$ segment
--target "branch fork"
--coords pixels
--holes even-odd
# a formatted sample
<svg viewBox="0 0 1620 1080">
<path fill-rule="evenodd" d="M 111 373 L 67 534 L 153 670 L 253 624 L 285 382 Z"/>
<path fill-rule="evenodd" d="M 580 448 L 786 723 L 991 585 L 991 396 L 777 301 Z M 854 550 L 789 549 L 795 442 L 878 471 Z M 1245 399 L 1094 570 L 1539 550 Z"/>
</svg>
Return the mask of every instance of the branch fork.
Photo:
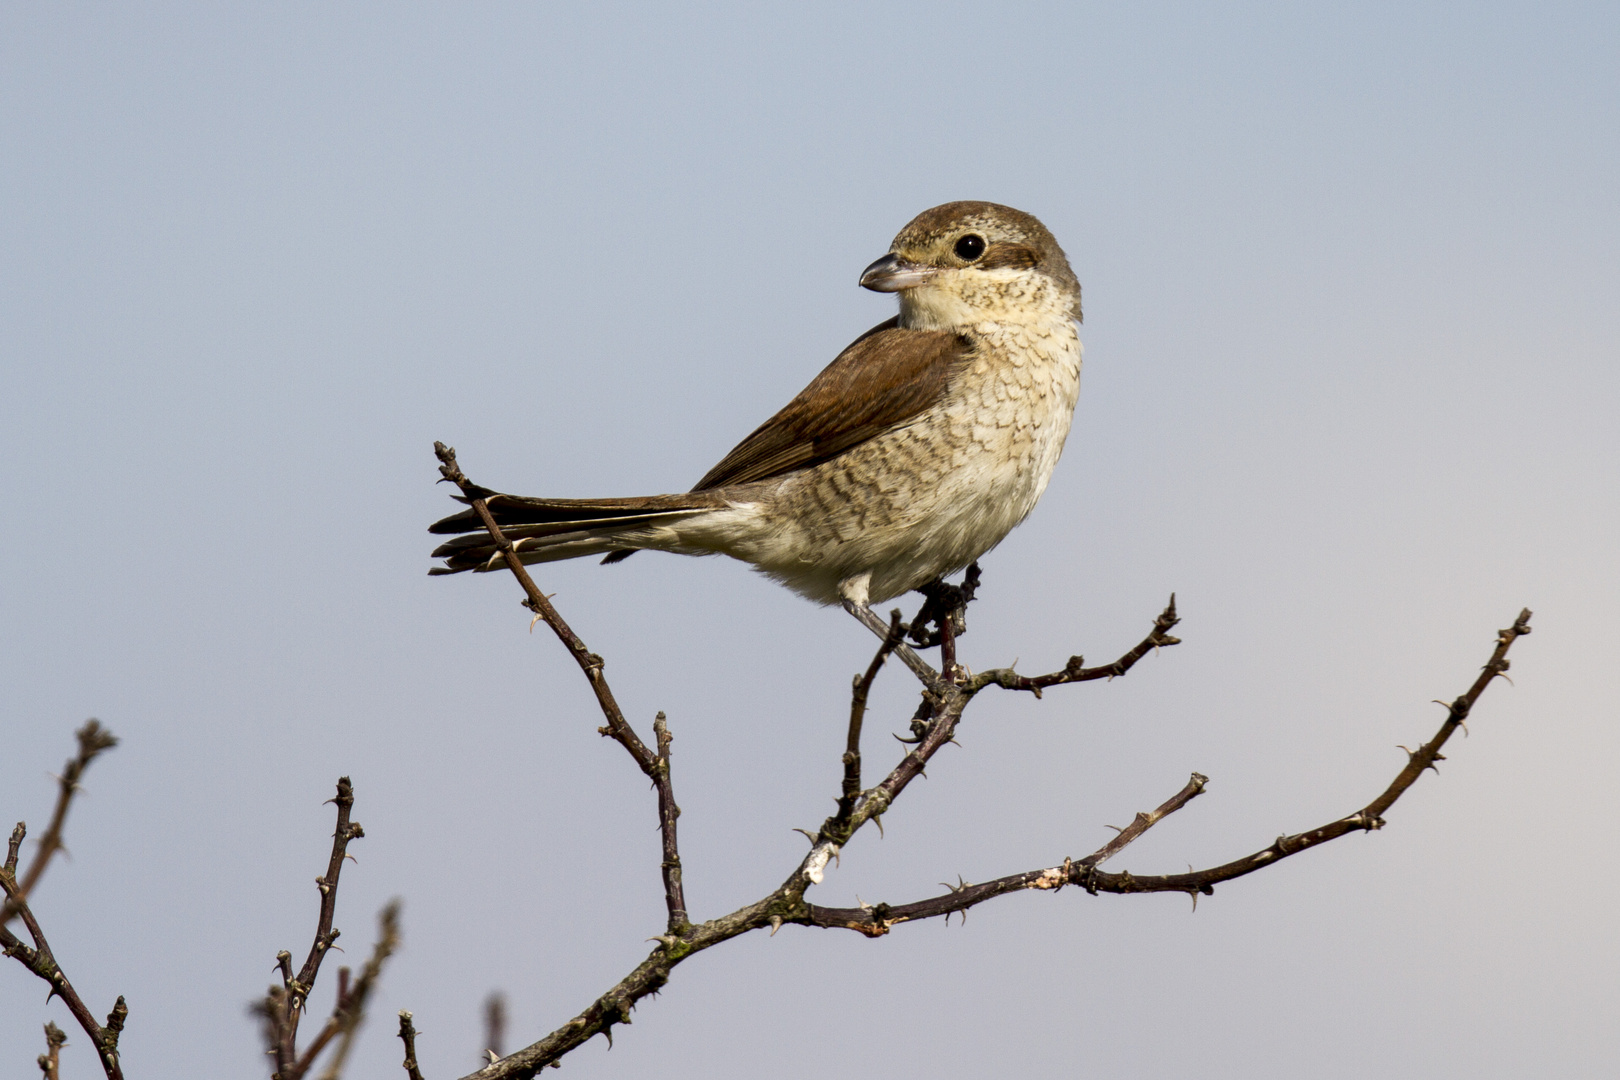
<svg viewBox="0 0 1620 1080">
<path fill-rule="evenodd" d="M 349 776 L 338 779 L 335 796 L 327 802 L 337 808 L 332 848 L 326 873 L 314 879 L 321 900 L 317 925 L 307 960 L 295 975 L 292 968 L 292 954 L 287 949 L 277 952 L 275 968 L 281 979 L 252 1009 L 262 1020 L 264 1037 L 274 1064 L 271 1080 L 301 1080 L 311 1073 L 324 1051 L 333 1047 L 321 1080 L 338 1080 L 345 1065 L 356 1034 L 364 1018 L 366 1004 L 387 960 L 400 945 L 399 901 L 392 901 L 379 913 L 379 934 L 371 955 L 356 980 L 348 967 L 339 967 L 334 1007 L 313 1039 L 300 1051 L 297 1044 L 299 1027 L 325 957 L 332 951 L 342 932 L 333 925 L 343 862 L 352 859 L 347 844 L 366 835 L 361 825 L 350 818 L 355 794 Z"/>
<path fill-rule="evenodd" d="M 46 998 L 60 997 L 97 1051 L 98 1060 L 108 1080 L 123 1080 L 118 1044 L 129 1011 L 124 998 L 120 995 L 104 1024 L 98 1023 L 57 961 L 28 899 L 55 854 L 65 849 L 62 838 L 66 818 L 74 796 L 82 790 L 79 781 L 88 767 L 100 754 L 116 746 L 119 740 L 92 718 L 75 733 L 80 750 L 57 777 L 58 795 L 50 821 L 25 874 L 18 878 L 21 847 L 27 835 L 26 823 L 18 822 L 10 835 L 5 862 L 0 868 L 0 953 L 14 958 L 50 986 Z M 59 1067 L 59 1052 L 66 1039 L 54 1025 L 47 1025 L 48 1053 L 40 1058 L 40 1068 L 51 1076 Z M 33 946 L 27 945 L 6 926 L 14 918 L 20 918 Z"/>
</svg>

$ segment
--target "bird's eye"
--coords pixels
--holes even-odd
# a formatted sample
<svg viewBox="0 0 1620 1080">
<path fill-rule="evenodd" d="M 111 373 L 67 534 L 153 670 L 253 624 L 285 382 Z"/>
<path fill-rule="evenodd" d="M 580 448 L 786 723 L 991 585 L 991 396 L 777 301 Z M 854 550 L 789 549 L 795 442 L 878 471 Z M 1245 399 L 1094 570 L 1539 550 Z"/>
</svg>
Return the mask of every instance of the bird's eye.
<svg viewBox="0 0 1620 1080">
<path fill-rule="evenodd" d="M 954 251 L 957 256 L 967 262 L 971 262 L 979 258 L 984 253 L 986 246 L 985 239 L 976 234 L 968 234 L 961 237 L 954 246 Z"/>
</svg>

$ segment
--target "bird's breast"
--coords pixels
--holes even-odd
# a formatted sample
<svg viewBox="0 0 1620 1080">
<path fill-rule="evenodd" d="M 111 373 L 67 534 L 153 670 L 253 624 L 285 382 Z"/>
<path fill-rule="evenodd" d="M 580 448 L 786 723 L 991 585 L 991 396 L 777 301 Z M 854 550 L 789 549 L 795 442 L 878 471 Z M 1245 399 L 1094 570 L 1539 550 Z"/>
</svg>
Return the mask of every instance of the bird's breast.
<svg viewBox="0 0 1620 1080">
<path fill-rule="evenodd" d="M 1047 484 L 1067 436 L 1078 394 L 1082 350 L 1073 323 L 1066 320 L 1055 324 L 989 324 L 976 328 L 976 348 L 968 370 L 948 395 L 945 405 L 952 444 L 963 468 L 980 468 L 996 475 L 995 483 L 1010 485 L 1012 497 L 1029 501 L 1021 510 L 1025 514 Z"/>
<path fill-rule="evenodd" d="M 1028 514 L 1046 486 L 1066 439 L 1078 392 L 1081 350 L 1074 324 L 1065 319 L 1050 326 L 985 324 L 972 329 L 974 349 L 938 404 L 911 421 L 803 474 L 792 486 L 794 501 L 805 500 L 829 539 L 839 543 L 914 543 L 920 533 L 958 536 L 961 547 L 987 550 Z"/>
<path fill-rule="evenodd" d="M 839 581 L 868 573 L 873 602 L 896 596 L 934 577 L 961 568 L 1000 542 L 1032 509 L 1047 485 L 1068 433 L 1078 391 L 1081 349 L 1074 324 L 1065 319 L 1050 325 L 982 325 L 972 328 L 973 351 L 936 406 L 832 459 L 768 485 L 724 550 L 743 558 L 807 596 L 827 603 L 837 599 Z"/>
</svg>

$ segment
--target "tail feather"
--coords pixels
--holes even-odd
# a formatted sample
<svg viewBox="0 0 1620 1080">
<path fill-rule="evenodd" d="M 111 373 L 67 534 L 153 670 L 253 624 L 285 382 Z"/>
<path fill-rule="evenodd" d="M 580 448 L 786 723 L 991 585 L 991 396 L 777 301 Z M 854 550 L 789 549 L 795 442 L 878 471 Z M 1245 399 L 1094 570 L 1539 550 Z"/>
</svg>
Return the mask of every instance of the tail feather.
<svg viewBox="0 0 1620 1080">
<path fill-rule="evenodd" d="M 711 491 L 684 494 L 611 499 L 575 500 L 529 498 L 490 493 L 485 503 L 503 535 L 513 542 L 523 563 L 544 562 L 607 553 L 614 562 L 645 546 L 633 534 L 651 527 L 671 524 L 725 505 L 725 500 Z M 468 510 L 437 521 L 428 531 L 435 534 L 463 534 L 436 547 L 432 557 L 445 559 L 445 565 L 429 571 L 436 575 L 472 570 L 484 571 L 505 568 L 505 559 L 492 541 L 476 511 Z"/>
</svg>

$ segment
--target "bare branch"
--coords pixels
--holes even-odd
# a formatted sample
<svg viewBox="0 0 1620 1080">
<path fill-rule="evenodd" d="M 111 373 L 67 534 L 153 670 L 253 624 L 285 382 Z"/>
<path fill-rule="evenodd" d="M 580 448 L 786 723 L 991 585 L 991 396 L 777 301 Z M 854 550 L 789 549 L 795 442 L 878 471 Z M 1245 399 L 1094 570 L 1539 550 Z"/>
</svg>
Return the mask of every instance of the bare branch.
<svg viewBox="0 0 1620 1080">
<path fill-rule="evenodd" d="M 1153 628 L 1145 639 L 1111 664 L 1086 668 L 1083 656 L 1072 656 L 1063 670 L 1049 674 L 1035 677 L 1020 676 L 1010 668 L 994 669 L 980 673 L 969 682 L 968 689 L 974 694 L 992 684 L 1006 689 L 1029 691 L 1039 698 L 1043 689 L 1052 686 L 1122 676 L 1151 650 L 1180 644 L 1180 639 L 1169 635 L 1168 631 L 1180 621 L 1176 613 L 1175 598 L 1173 593 L 1168 604 L 1155 621 Z"/>
<path fill-rule="evenodd" d="M 856 677 L 853 684 L 851 708 L 846 743 L 846 751 L 843 756 L 844 778 L 835 821 L 841 825 L 847 824 L 861 790 L 861 763 L 860 744 L 862 727 L 871 688 L 886 659 L 900 643 L 906 628 L 901 611 L 896 609 L 891 612 L 890 629 L 864 674 Z"/>
<path fill-rule="evenodd" d="M 1169 813 L 1173 813 L 1202 792 L 1207 779 L 1196 772 L 1188 786 L 1151 814 L 1141 814 L 1108 845 L 1084 859 L 959 888 L 940 896 L 904 905 L 882 904 L 853 909 L 811 908 L 813 925 L 849 928 L 870 936 L 880 936 L 895 924 L 958 913 L 994 897 L 1028 889 L 1059 889 L 1068 884 L 1078 885 L 1093 893 L 1186 892 L 1194 897 L 1212 894 L 1214 884 L 1252 873 L 1293 855 L 1354 831 L 1372 831 L 1385 825 L 1382 815 L 1436 760 L 1443 760 L 1439 750 L 1466 718 L 1485 688 L 1509 667 L 1506 655 L 1514 640 L 1529 633 L 1530 612 L 1526 608 L 1511 627 L 1499 632 L 1496 648 L 1473 685 L 1448 706 L 1447 716 L 1433 739 L 1409 755 L 1408 763 L 1384 793 L 1360 811 L 1305 833 L 1281 836 L 1270 846 L 1244 858 L 1206 870 L 1173 875 L 1135 876 L 1128 872 L 1108 873 L 1095 869 Z"/>
<path fill-rule="evenodd" d="M 1136 877 L 1126 872 L 1118 874 L 1092 873 L 1083 881 L 1074 880 L 1093 891 L 1124 893 L 1176 891 L 1209 895 L 1216 884 L 1252 873 L 1293 855 L 1351 832 L 1376 830 L 1385 826 L 1383 815 L 1425 771 L 1444 757 L 1439 751 L 1468 716 L 1475 703 L 1495 678 L 1510 669 L 1506 655 L 1516 638 L 1530 634 L 1531 611 L 1524 609 L 1511 627 L 1499 632 L 1496 647 L 1473 684 L 1447 707 L 1447 714 L 1435 736 L 1415 751 L 1410 751 L 1407 764 L 1381 795 L 1355 813 L 1303 833 L 1279 836 L 1273 844 L 1246 857 L 1213 868 L 1184 874 Z"/>
<path fill-rule="evenodd" d="M 75 733 L 79 746 L 79 754 L 67 761 L 58 780 L 58 797 L 49 823 L 26 873 L 17 884 L 21 900 L 30 896 L 54 855 L 63 848 L 63 830 L 68 812 L 75 795 L 80 791 L 79 781 L 91 763 L 103 752 L 116 746 L 119 740 L 92 717 Z M 0 926 L 6 925 L 17 913 L 17 902 L 8 898 L 0 907 Z M 16 851 L 8 852 L 7 870 L 14 873 L 17 863 Z"/>
<path fill-rule="evenodd" d="M 117 1045 L 127 1009 L 121 996 L 105 1028 L 97 1022 L 56 960 L 41 928 L 15 878 L 15 862 L 8 853 L 7 865 L 0 873 L 0 888 L 21 919 L 33 942 L 32 949 L 0 924 L 0 952 L 17 959 L 27 968 L 51 987 L 47 997 L 59 996 L 98 1050 L 98 1057 L 109 1080 L 123 1080 Z M 21 822 L 13 831 L 12 851 L 27 832 Z"/>
<path fill-rule="evenodd" d="M 297 1048 L 298 1028 L 321 965 L 341 932 L 333 926 L 339 881 L 349 842 L 364 836 L 362 825 L 349 819 L 355 797 L 349 776 L 338 779 L 333 803 L 338 807 L 332 849 L 326 874 L 315 880 L 321 899 L 316 932 L 307 959 L 296 975 L 291 974 L 291 956 L 285 949 L 276 955 L 283 986 L 273 987 L 256 1008 L 265 1025 L 265 1036 L 276 1065 L 271 1080 L 299 1080 L 314 1063 L 314 1052 L 300 1057 Z M 387 947 L 383 959 L 397 945 L 397 932 L 390 938 L 391 927 L 387 926 L 377 948 Z M 340 973 L 339 1010 L 347 994 L 347 968 Z M 321 1048 L 341 1027 L 316 1039 Z"/>
<path fill-rule="evenodd" d="M 402 1064 L 407 1074 L 408 1080 L 424 1080 L 419 1070 L 416 1055 L 415 1043 L 416 1033 L 411 1012 L 402 1009 L 399 1013 L 399 1036 L 404 1045 L 406 1056 Z"/>
<path fill-rule="evenodd" d="M 39 1056 L 37 1062 L 45 1080 L 60 1080 L 60 1051 L 67 1041 L 66 1034 L 52 1022 L 48 1022 L 43 1026 L 47 1044 L 47 1052 Z"/>
<path fill-rule="evenodd" d="M 294 1077 L 304 1075 L 311 1069 L 321 1053 L 335 1036 L 339 1041 L 321 1076 L 321 1080 L 340 1080 L 355 1038 L 365 1018 L 365 1006 L 386 962 L 400 944 L 399 916 L 400 902 L 396 899 L 388 903 L 378 914 L 379 930 L 372 954 L 353 986 L 349 985 L 350 970 L 346 967 L 339 969 L 339 986 L 333 1010 L 320 1031 L 300 1057 L 292 1073 Z"/>
<path fill-rule="evenodd" d="M 657 748 L 655 773 L 653 779 L 657 790 L 662 850 L 661 872 L 665 888 L 668 917 L 668 933 L 678 933 L 690 923 L 685 901 L 680 858 L 677 841 L 677 820 L 680 810 L 674 799 L 670 758 L 672 738 L 664 712 L 656 714 L 653 726 Z"/>
<path fill-rule="evenodd" d="M 665 886 L 671 934 L 687 922 L 675 826 L 679 811 L 670 781 L 666 742 L 657 755 L 644 744 L 626 719 L 604 675 L 604 659 L 590 651 L 536 585 L 510 541 L 496 523 L 486 504 L 488 491 L 472 483 L 459 468 L 454 449 L 441 442 L 434 443 L 443 479 L 456 484 L 483 524 L 527 596 L 524 605 L 549 626 L 581 668 L 592 688 L 607 724 L 598 731 L 620 743 L 657 788 L 663 846 L 662 875 Z"/>
<path fill-rule="evenodd" d="M 613 1025 L 629 1023 L 634 1004 L 665 986 L 674 966 L 689 956 L 741 934 L 768 927 L 773 931 L 786 923 L 817 925 L 812 915 L 817 909 L 804 900 L 805 891 L 822 880 L 827 865 L 866 822 L 877 819 L 941 749 L 948 744 L 975 691 L 971 684 L 962 687 L 945 680 L 919 659 L 925 685 L 923 700 L 912 721 L 913 738 L 905 755 L 874 788 L 857 793 L 850 811 L 828 819 L 800 863 L 782 884 L 766 897 L 731 914 L 658 937 L 658 947 L 631 972 L 568 1023 L 542 1039 L 471 1074 L 482 1080 L 506 1080 L 531 1077 L 599 1033 L 611 1039 Z M 477 506 L 476 488 L 456 471 L 445 475 L 458 480 Z M 902 658 L 916 654 L 898 640 L 887 653 Z M 886 648 L 891 640 L 894 622 L 887 626 L 876 624 Z M 594 680 L 600 677 L 600 666 L 586 672 Z M 864 608 L 858 610 L 876 623 L 876 615 Z"/>
</svg>

